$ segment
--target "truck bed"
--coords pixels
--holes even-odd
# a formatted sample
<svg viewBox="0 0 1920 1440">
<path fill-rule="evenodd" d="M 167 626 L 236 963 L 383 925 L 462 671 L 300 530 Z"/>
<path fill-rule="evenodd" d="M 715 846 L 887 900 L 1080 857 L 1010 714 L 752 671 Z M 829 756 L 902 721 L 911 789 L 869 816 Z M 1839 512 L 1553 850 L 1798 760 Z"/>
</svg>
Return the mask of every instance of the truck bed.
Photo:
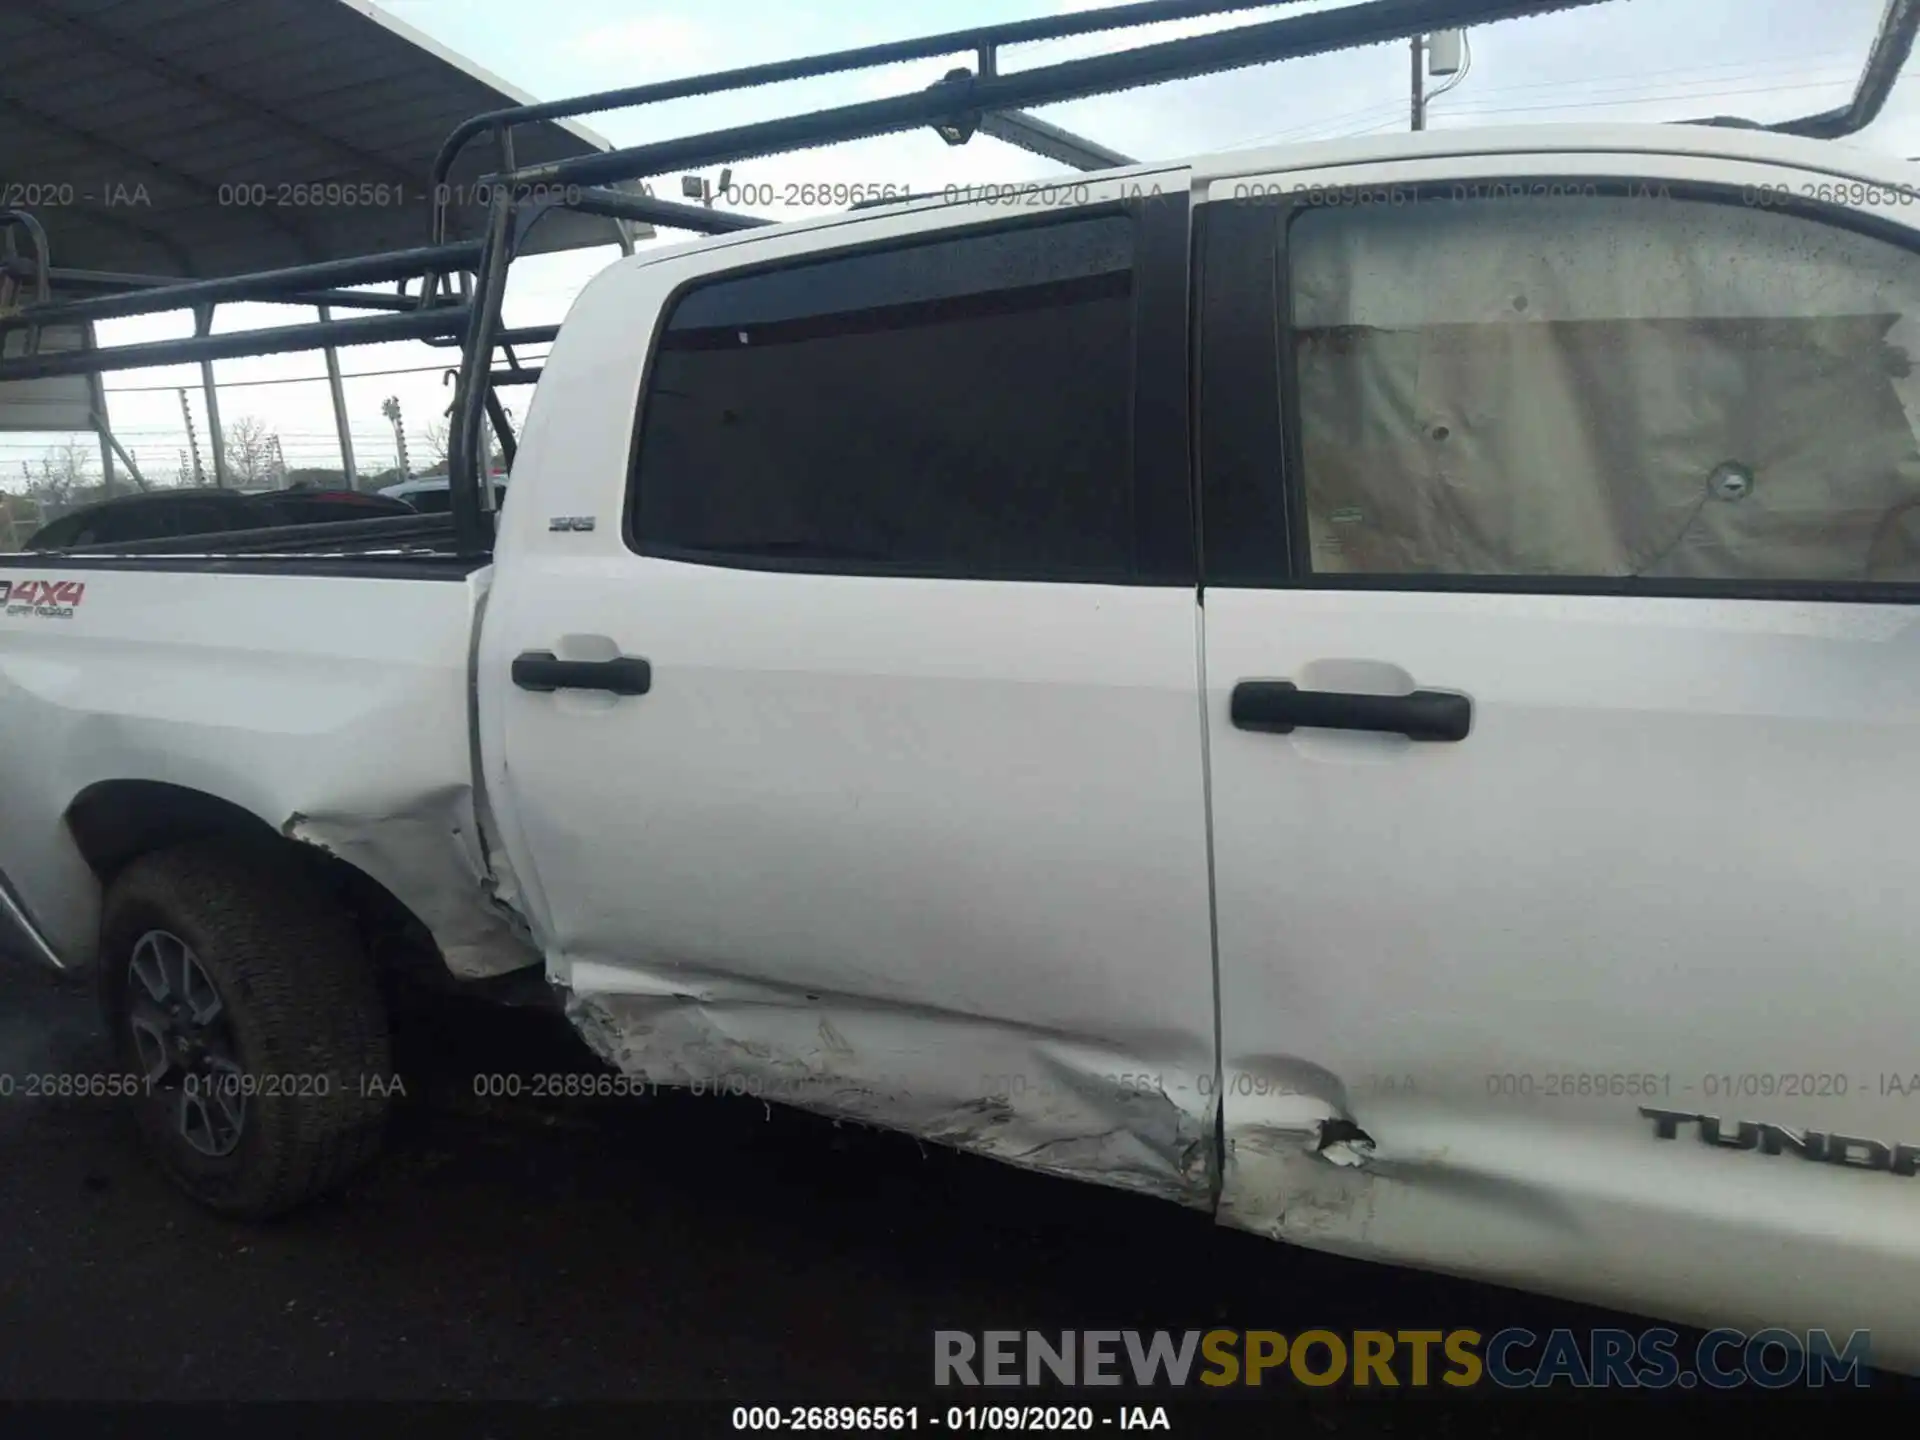
<svg viewBox="0 0 1920 1440">
<path fill-rule="evenodd" d="M 0 832 L 0 876 L 16 896 L 33 896 L 32 921 L 63 964 L 85 964 L 97 943 L 100 861 L 163 790 L 197 790 L 265 820 L 282 834 L 351 860 L 420 916 L 456 972 L 497 974 L 532 961 L 483 893 L 484 855 L 477 825 L 470 732 L 469 643 L 493 573 L 484 561 L 429 552 L 352 554 L 335 550 L 249 554 L 24 554 L 0 556 L 0 734 L 38 736 L 34 746 L 0 746 L 0 785 L 11 823 Z"/>
</svg>

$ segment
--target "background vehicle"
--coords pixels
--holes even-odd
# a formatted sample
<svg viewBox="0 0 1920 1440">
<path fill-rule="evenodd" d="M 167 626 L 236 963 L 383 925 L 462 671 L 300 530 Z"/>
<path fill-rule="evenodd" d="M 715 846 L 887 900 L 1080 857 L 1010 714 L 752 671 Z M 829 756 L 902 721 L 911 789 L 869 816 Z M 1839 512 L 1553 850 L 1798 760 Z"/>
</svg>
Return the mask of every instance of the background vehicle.
<svg viewBox="0 0 1920 1440">
<path fill-rule="evenodd" d="M 408 507 L 381 496 L 357 492 L 295 489 L 250 492 L 197 487 L 155 490 L 120 496 L 72 511 L 34 532 L 23 549 L 36 551 L 253 529 L 267 526 L 309 524 L 407 513 Z"/>
<path fill-rule="evenodd" d="M 450 481 L 444 476 L 415 479 L 384 487 L 377 492 L 381 496 L 404 501 L 416 511 L 428 514 L 450 514 L 452 503 Z M 504 505 L 507 487 L 507 477 L 498 471 L 490 476 L 494 489 L 496 510 Z"/>
<path fill-rule="evenodd" d="M 372 1149 L 387 1058 L 374 966 L 414 954 L 478 982 L 541 967 L 579 1033 L 611 1064 L 650 1083 L 736 1089 L 1187 1205 L 1268 1236 L 1713 1323 L 1873 1332 L 1876 1362 L 1920 1367 L 1907 1017 L 1920 998 L 1904 949 L 1920 928 L 1903 842 L 1920 799 L 1920 630 L 1913 617 L 1920 455 L 1905 351 L 1920 324 L 1920 233 L 1901 164 L 1795 137 L 1729 127 L 1575 127 L 1382 137 L 1120 169 L 1002 195 L 961 191 L 629 256 L 592 281 L 551 343 L 493 534 L 473 461 L 496 334 L 473 312 L 449 524 L 354 522 L 217 552 L 2 560 L 0 897 L 50 963 L 96 966 L 155 1151 L 188 1190 L 232 1214 L 273 1214 L 336 1182 Z M 816 116 L 800 139 L 963 117 L 1043 70 Z M 711 158 L 690 141 L 526 172 L 564 186 Z M 472 291 L 498 300 L 506 208 Z M 712 154 L 761 153 L 777 136 L 726 132 Z M 1115 73 L 1105 56 L 1059 67 L 1076 86 Z M 1214 64 L 1221 35 L 1176 44 Z"/>
<path fill-rule="evenodd" d="M 318 524 L 358 520 L 405 513 L 390 503 L 390 498 L 378 494 L 341 489 L 312 489 L 292 487 L 249 498 L 254 513 L 251 524 Z"/>
</svg>

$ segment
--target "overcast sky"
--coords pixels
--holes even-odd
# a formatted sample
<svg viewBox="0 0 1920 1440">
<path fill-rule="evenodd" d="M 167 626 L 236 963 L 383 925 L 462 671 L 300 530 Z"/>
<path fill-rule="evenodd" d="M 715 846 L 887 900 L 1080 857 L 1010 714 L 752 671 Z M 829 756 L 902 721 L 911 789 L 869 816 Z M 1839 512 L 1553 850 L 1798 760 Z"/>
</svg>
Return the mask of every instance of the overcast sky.
<svg viewBox="0 0 1920 1440">
<path fill-rule="evenodd" d="M 1836 106 L 1849 95 L 1885 0 L 1612 0 L 1586 9 L 1473 31 L 1471 72 L 1432 107 L 1430 127 L 1672 119 L 1733 112 L 1766 121 Z M 1092 5 L 1028 0 L 558 0 L 383 0 L 381 8 L 466 59 L 542 99 Z M 1341 53 L 1040 110 L 1050 120 L 1144 159 L 1406 128 L 1408 51 L 1395 45 Z M 927 192 L 956 181 L 1038 178 L 1059 168 L 982 136 L 956 150 L 925 131 L 736 166 L 736 182 L 811 180 L 896 185 Z M 923 87 L 964 56 L 602 116 L 586 123 L 619 145 Z M 427 427 L 451 397 L 438 373 L 448 354 L 408 344 L 344 351 L 350 415 L 363 470 L 391 465 L 394 439 L 378 408 L 385 395 L 399 395 L 420 469 Z M 280 433 L 290 465 L 339 465 L 324 383 L 260 384 L 261 380 L 322 374 L 319 354 L 220 362 L 222 417 L 257 416 Z M 106 376 L 113 427 L 153 479 L 171 481 L 185 436 L 175 385 L 198 386 L 197 366 Z M 557 321 L 588 276 L 617 257 L 611 249 L 516 264 L 507 315 L 514 325 Z M 1010 49 L 1004 70 L 1330 5 L 1309 0 L 1247 15 Z M 1853 143 L 1904 156 L 1920 156 L 1920 87 L 1903 78 L 1881 120 Z M 101 329 L 104 343 L 191 333 L 186 316 L 116 322 Z M 11 480 L 56 437 L 0 436 L 0 478 Z M 219 330 L 286 321 L 286 312 L 234 305 L 220 311 Z M 656 189 L 676 199 L 677 177 L 660 177 Z M 786 219 L 808 211 L 776 208 L 762 212 Z M 205 442 L 205 420 L 195 393 L 195 421 Z"/>
</svg>

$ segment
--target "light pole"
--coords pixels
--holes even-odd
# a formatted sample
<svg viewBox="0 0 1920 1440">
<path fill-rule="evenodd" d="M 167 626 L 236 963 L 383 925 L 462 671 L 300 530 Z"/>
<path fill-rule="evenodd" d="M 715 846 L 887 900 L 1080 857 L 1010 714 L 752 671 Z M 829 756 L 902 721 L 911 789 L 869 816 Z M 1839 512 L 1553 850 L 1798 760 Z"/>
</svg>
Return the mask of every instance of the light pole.
<svg viewBox="0 0 1920 1440">
<path fill-rule="evenodd" d="M 731 170 L 729 166 L 721 171 L 717 185 L 701 176 L 690 174 L 681 176 L 681 190 L 684 197 L 698 201 L 706 208 L 712 208 L 716 193 L 724 199 L 731 188 Z"/>
</svg>

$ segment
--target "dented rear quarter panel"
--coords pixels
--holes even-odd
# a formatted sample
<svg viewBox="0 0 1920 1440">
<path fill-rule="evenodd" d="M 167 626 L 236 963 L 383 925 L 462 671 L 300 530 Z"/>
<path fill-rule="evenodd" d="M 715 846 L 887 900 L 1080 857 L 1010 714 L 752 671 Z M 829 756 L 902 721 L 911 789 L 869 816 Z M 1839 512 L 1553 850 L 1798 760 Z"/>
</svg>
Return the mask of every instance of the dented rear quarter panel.
<svg viewBox="0 0 1920 1440">
<path fill-rule="evenodd" d="M 77 602 L 55 614 L 8 605 L 0 617 L 0 780 L 9 822 L 0 829 L 0 864 L 32 919 L 69 966 L 94 958 L 101 889 L 63 822 L 80 793 L 105 782 L 140 779 L 184 787 L 236 804 L 281 833 L 332 852 L 381 882 L 428 925 L 456 973 L 485 975 L 531 962 L 484 889 L 485 853 L 476 827 L 469 722 L 469 656 L 474 620 L 491 571 L 442 580 L 266 573 L 63 567 L 0 567 L 0 582 L 50 581 L 85 587 Z"/>
</svg>

